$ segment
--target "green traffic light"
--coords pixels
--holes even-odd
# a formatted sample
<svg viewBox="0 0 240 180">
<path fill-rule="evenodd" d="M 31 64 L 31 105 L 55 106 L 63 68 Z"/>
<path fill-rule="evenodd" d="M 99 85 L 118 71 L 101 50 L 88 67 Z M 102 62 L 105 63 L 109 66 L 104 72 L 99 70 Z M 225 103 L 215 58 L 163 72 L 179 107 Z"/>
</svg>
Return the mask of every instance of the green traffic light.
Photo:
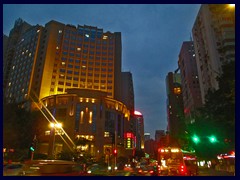
<svg viewBox="0 0 240 180">
<path fill-rule="evenodd" d="M 30 147 L 30 150 L 32 151 L 36 150 L 32 147 Z"/>
<path fill-rule="evenodd" d="M 211 136 L 209 137 L 208 137 L 210 142 L 213 143 L 217 142 L 217 140 L 215 136 Z"/>
<path fill-rule="evenodd" d="M 192 138 L 192 139 L 194 143 L 198 143 L 200 140 L 198 136 L 194 135 Z"/>
</svg>

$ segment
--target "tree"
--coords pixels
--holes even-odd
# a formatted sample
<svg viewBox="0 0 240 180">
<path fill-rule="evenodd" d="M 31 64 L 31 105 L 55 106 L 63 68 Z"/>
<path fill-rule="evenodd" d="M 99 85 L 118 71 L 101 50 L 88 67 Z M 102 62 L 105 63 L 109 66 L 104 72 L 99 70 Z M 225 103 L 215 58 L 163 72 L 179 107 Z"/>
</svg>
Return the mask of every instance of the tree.
<svg viewBox="0 0 240 180">
<path fill-rule="evenodd" d="M 14 103 L 10 104 L 4 103 L 3 106 L 3 147 L 7 148 L 7 149 L 11 148 L 15 150 L 14 153 L 15 151 L 16 158 L 25 157 L 26 157 L 31 144 L 33 139 L 35 135 L 38 135 L 38 130 L 40 122 L 39 121 L 41 117 L 41 115 L 39 115 L 39 112 L 35 112 L 27 111 L 19 106 L 18 104 Z"/>
<path fill-rule="evenodd" d="M 199 136 L 201 142 L 201 137 L 205 140 L 197 145 L 190 141 L 190 145 L 194 147 L 202 156 L 212 156 L 218 153 L 222 153 L 226 152 L 235 148 L 235 94 L 235 61 L 230 62 L 226 63 L 222 66 L 222 74 L 217 77 L 217 80 L 219 84 L 219 89 L 215 90 L 209 90 L 209 91 L 205 98 L 206 99 L 205 103 L 203 107 L 198 109 L 197 115 L 195 118 L 195 123 L 188 125 L 187 130 L 189 132 L 189 136 L 191 136 L 195 133 Z M 211 142 L 208 138 L 211 136 L 214 136 L 218 139 Z M 226 139 L 231 141 L 231 143 L 225 143 Z M 207 147 L 208 151 L 205 150 Z"/>
<path fill-rule="evenodd" d="M 213 91 L 209 91 L 209 92 L 206 97 L 206 102 L 204 106 L 201 110 L 201 112 L 205 117 L 207 119 L 214 121 L 215 125 L 219 127 L 224 138 L 229 138 L 233 140 L 231 141 L 235 141 L 235 63 L 236 62 L 233 61 L 226 63 L 222 66 L 222 75 L 217 77 L 217 79 L 219 83 L 219 89 Z"/>
</svg>

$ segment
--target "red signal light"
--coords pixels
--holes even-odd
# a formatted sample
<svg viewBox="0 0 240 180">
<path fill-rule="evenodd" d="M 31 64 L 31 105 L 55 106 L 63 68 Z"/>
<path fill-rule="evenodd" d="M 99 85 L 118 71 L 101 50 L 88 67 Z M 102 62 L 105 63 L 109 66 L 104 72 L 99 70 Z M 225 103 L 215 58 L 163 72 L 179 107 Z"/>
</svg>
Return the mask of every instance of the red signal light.
<svg viewBox="0 0 240 180">
<path fill-rule="evenodd" d="M 114 155 L 117 155 L 117 149 L 114 149 L 113 152 Z"/>
</svg>

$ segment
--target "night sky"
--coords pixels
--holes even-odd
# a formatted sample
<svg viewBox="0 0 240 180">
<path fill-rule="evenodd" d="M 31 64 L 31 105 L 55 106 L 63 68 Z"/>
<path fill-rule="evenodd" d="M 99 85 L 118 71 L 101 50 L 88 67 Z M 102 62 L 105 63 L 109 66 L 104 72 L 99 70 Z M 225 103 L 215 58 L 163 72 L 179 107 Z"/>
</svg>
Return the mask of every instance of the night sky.
<svg viewBox="0 0 240 180">
<path fill-rule="evenodd" d="M 130 71 L 133 77 L 135 100 L 135 109 L 141 112 L 144 116 L 145 132 L 151 133 L 151 138 L 154 138 L 156 130 L 166 130 L 167 126 L 167 122 L 166 101 L 167 99 L 165 81 L 168 72 L 172 72 L 177 69 L 177 63 L 180 50 L 183 41 L 189 41 L 192 28 L 201 4 L 120 4 L 116 5 L 106 4 L 73 4 L 69 5 L 53 4 L 36 4 L 32 5 L 24 4 L 3 4 L 3 33 L 8 36 L 10 31 L 13 27 L 16 19 L 20 18 L 32 25 L 38 24 L 43 26 L 51 20 L 55 20 L 65 24 L 95 26 L 103 29 L 104 32 L 108 31 L 113 32 L 121 32 L 122 36 L 122 71 Z"/>
</svg>

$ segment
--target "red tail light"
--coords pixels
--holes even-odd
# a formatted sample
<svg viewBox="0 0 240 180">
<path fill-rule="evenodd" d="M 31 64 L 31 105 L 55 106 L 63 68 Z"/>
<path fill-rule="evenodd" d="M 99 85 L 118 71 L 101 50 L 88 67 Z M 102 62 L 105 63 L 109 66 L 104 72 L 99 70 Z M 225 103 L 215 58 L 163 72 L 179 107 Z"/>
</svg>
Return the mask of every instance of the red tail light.
<svg viewBox="0 0 240 180">
<path fill-rule="evenodd" d="M 186 166 L 182 165 L 180 167 L 180 172 L 184 173 L 185 171 L 185 167 Z"/>
<path fill-rule="evenodd" d="M 150 172 L 151 174 L 155 172 L 151 170 Z"/>
</svg>

